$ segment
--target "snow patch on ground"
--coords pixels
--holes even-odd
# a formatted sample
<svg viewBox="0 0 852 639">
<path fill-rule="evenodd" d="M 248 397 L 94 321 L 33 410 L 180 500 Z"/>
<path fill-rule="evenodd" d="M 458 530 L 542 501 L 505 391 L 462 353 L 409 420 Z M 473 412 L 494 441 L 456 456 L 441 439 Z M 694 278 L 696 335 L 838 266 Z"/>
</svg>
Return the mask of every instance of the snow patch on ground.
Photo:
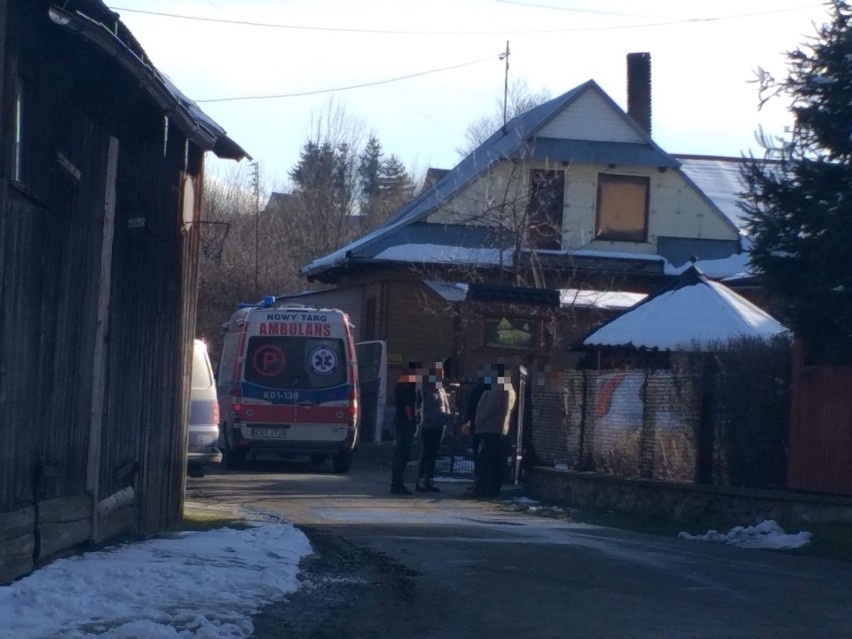
<svg viewBox="0 0 852 639">
<path fill-rule="evenodd" d="M 727 533 L 721 533 L 715 530 L 709 530 L 702 534 L 694 535 L 684 532 L 678 533 L 678 538 L 689 540 L 717 542 L 745 548 L 780 549 L 794 549 L 802 547 L 810 543 L 813 535 L 805 531 L 792 534 L 787 533 L 773 520 L 766 520 L 754 526 L 736 526 Z"/>
<path fill-rule="evenodd" d="M 267 603 L 282 598 L 300 587 L 297 577 L 299 560 L 313 551 L 304 533 L 291 526 L 280 523 L 257 522 L 242 530 L 227 528 L 201 532 L 186 532 L 57 560 L 15 583 L 0 588 L 0 615 L 6 636 L 27 639 L 50 637 L 77 639 L 100 637 L 119 639 L 144 637 L 148 639 L 232 639 L 248 637 L 253 633 L 251 614 Z"/>
<path fill-rule="evenodd" d="M 576 509 L 557 506 L 545 505 L 534 499 L 522 496 L 518 496 L 502 501 L 505 506 L 512 510 L 519 512 L 524 512 L 549 516 L 554 517 L 566 515 L 576 511 Z"/>
</svg>

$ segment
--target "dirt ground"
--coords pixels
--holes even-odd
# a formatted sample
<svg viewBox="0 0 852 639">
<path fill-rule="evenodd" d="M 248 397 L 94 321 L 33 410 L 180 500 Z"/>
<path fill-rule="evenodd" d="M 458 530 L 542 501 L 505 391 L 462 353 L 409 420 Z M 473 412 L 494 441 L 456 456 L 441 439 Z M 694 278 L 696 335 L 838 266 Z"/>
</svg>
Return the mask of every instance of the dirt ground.
<svg viewBox="0 0 852 639">
<path fill-rule="evenodd" d="M 416 573 L 381 553 L 316 528 L 302 527 L 302 531 L 309 537 L 315 552 L 301 561 L 301 577 L 304 586 L 285 601 L 268 605 L 254 617 L 256 639 L 277 639 L 284 637 L 306 639 L 383 638 L 392 637 L 403 639 L 425 636 L 421 632 L 429 626 L 429 609 L 424 610 L 417 597 Z"/>
</svg>

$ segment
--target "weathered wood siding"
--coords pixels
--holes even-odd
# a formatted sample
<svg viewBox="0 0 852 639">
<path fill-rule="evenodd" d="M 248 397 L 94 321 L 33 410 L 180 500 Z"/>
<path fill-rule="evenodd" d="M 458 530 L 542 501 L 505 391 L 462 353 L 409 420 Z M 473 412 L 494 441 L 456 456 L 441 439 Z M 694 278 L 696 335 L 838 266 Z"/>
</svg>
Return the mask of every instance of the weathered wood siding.
<svg viewBox="0 0 852 639">
<path fill-rule="evenodd" d="M 203 151 L 190 143 L 112 59 L 74 34 L 49 22 L 47 1 L 0 0 L 0 114 L 0 344 L 0 548 L 0 584 L 21 574 L 41 560 L 76 543 L 133 530 L 145 533 L 162 529 L 181 517 L 185 474 L 186 412 L 197 281 L 199 227 L 182 228 L 183 179 L 192 178 L 196 191 L 191 216 L 199 220 Z M 27 179 L 21 184 L 10 179 L 14 103 L 9 90 L 20 76 L 26 79 Z M 102 351 L 105 367 L 96 373 Z"/>
<path fill-rule="evenodd" d="M 107 394 L 103 431 L 100 483 L 102 497 L 136 484 L 141 502 L 139 528 L 152 531 L 180 517 L 185 460 L 185 421 L 187 358 L 194 328 L 195 264 L 198 248 L 197 227 L 184 234 L 180 224 L 182 141 L 177 137 L 167 157 L 162 159 L 162 148 L 155 144 L 124 145 L 120 154 L 109 327 Z M 200 169 L 200 157 L 194 157 L 196 174 Z"/>
</svg>

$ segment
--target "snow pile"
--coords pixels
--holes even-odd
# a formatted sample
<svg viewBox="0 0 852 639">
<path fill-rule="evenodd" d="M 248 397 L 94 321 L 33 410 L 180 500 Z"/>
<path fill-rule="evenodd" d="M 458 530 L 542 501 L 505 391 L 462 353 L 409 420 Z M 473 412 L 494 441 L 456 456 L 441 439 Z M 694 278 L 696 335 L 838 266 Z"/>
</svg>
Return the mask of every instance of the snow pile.
<svg viewBox="0 0 852 639">
<path fill-rule="evenodd" d="M 575 511 L 576 509 L 545 505 L 534 499 L 521 496 L 505 500 L 503 503 L 513 511 L 530 513 L 554 517 L 562 516 Z"/>
<path fill-rule="evenodd" d="M 243 530 L 227 528 L 203 532 L 188 532 L 57 560 L 9 586 L 0 587 L 0 618 L 5 636 L 21 639 L 51 637 L 78 639 L 94 637 L 164 639 L 184 638 L 205 639 L 243 638 L 253 634 L 251 614 L 264 604 L 279 599 L 298 589 L 300 582 L 296 579 L 300 558 L 313 552 L 308 539 L 294 527 L 279 523 L 255 523 Z"/>
<path fill-rule="evenodd" d="M 802 547 L 810 543 L 812 536 L 811 532 L 800 532 L 793 534 L 788 534 L 773 520 L 766 520 L 757 525 L 748 527 L 736 526 L 727 533 L 721 533 L 715 530 L 708 530 L 705 534 L 694 535 L 684 532 L 678 533 L 678 538 L 690 540 L 718 542 L 745 548 L 780 549 L 794 549 Z"/>
</svg>

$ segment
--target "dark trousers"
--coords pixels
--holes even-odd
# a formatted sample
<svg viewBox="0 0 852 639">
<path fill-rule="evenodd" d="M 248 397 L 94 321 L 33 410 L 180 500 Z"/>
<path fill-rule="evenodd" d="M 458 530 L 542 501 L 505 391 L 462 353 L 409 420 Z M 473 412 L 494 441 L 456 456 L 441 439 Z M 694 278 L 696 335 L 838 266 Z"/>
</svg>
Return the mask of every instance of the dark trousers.
<svg viewBox="0 0 852 639">
<path fill-rule="evenodd" d="M 500 491 L 506 464 L 505 443 L 506 439 L 503 435 L 494 433 L 481 433 L 479 436 L 481 444 L 476 470 L 474 489 L 476 494 L 486 497 L 497 497 Z"/>
<path fill-rule="evenodd" d="M 438 450 L 442 439 L 443 429 L 437 428 L 421 428 L 421 434 L 422 450 L 418 474 L 418 479 L 425 479 L 426 483 L 431 483 L 434 476 L 435 466 Z"/>
<path fill-rule="evenodd" d="M 471 437 L 472 456 L 474 464 L 474 477 L 478 476 L 477 467 L 478 461 L 481 444 L 480 436 L 476 432 L 472 432 Z"/>
<path fill-rule="evenodd" d="M 398 487 L 404 485 L 404 472 L 407 464 L 411 458 L 411 451 L 413 443 L 414 434 L 416 427 L 413 423 L 401 422 L 403 423 L 395 423 L 395 438 L 392 465 L 392 472 L 391 485 Z"/>
</svg>

